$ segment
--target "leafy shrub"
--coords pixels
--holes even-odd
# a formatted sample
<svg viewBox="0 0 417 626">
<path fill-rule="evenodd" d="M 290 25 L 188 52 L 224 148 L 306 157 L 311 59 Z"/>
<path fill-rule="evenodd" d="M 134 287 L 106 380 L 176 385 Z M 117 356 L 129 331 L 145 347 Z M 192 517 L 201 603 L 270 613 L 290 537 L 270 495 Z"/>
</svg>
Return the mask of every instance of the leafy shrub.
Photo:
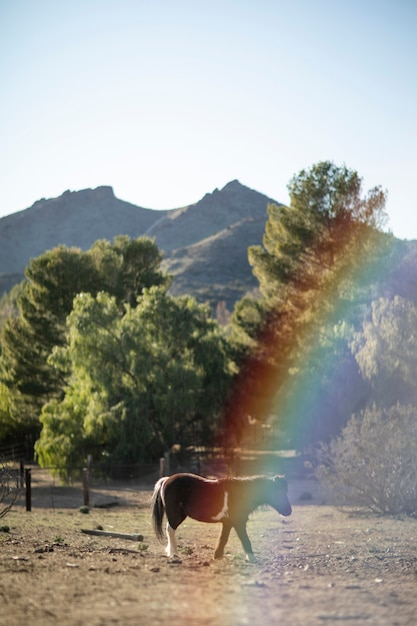
<svg viewBox="0 0 417 626">
<path fill-rule="evenodd" d="M 398 404 L 388 409 L 379 409 L 375 407 L 366 410 L 359 416 L 353 416 L 349 421 L 339 437 L 323 448 L 320 453 L 320 464 L 316 471 L 318 478 L 328 488 L 344 503 L 360 505 L 385 514 L 398 514 L 417 515 L 417 409 L 412 406 L 403 406 Z"/>
</svg>

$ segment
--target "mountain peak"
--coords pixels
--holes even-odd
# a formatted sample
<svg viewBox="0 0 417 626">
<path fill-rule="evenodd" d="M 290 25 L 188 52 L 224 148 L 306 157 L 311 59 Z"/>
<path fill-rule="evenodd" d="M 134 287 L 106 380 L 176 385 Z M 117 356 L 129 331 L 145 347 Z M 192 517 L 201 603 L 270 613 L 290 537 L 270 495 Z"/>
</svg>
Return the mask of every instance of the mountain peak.
<svg viewBox="0 0 417 626">
<path fill-rule="evenodd" d="M 81 199 L 86 198 L 91 198 L 95 200 L 111 199 L 115 199 L 113 188 L 110 186 L 100 186 L 94 189 L 88 188 L 74 191 L 70 190 L 66 190 L 59 196 L 52 198 L 42 198 L 34 202 L 34 204 L 29 208 L 39 208 L 40 205 L 45 205 L 45 204 L 64 201 L 77 202 Z"/>
<path fill-rule="evenodd" d="M 103 186 L 99 186 L 94 189 L 88 188 L 77 193 L 84 193 L 90 194 L 96 197 L 101 199 L 106 198 L 115 198 L 113 187 L 104 185 Z M 76 193 L 78 192 L 71 192 Z"/>
<path fill-rule="evenodd" d="M 112 240 L 116 236 L 122 234 L 134 238 L 143 235 L 151 235 L 162 252 L 167 263 L 174 252 L 176 263 L 179 255 L 187 259 L 198 253 L 200 259 L 203 249 L 206 266 L 218 276 L 211 287 L 212 295 L 203 297 L 215 301 L 217 284 L 228 283 L 230 255 L 225 266 L 224 260 L 228 254 L 219 254 L 219 245 L 228 242 L 229 251 L 241 269 L 239 294 L 253 287 L 253 278 L 247 259 L 247 246 L 261 244 L 267 215 L 267 205 L 270 199 L 256 191 L 245 186 L 235 179 L 230 181 L 223 187 L 207 194 L 197 202 L 186 207 L 161 211 L 142 208 L 118 199 L 115 195 L 111 186 L 102 186 L 74 191 L 68 190 L 58 197 L 38 200 L 31 208 L 14 215 L 0 219 L 0 296 L 1 292 L 1 276 L 13 275 L 13 280 L 17 282 L 29 260 L 61 243 L 86 250 L 98 239 Z M 176 279 L 185 294 L 190 284 L 190 277 L 186 274 Z M 230 296 L 218 296 L 232 304 Z M 207 249 L 213 253 L 208 261 Z M 238 292 L 234 288 L 232 301 Z"/>
<path fill-rule="evenodd" d="M 242 189 L 246 187 L 240 183 L 237 179 L 234 179 L 226 184 L 221 190 L 226 192 L 229 191 L 235 191 L 238 189 Z"/>
</svg>

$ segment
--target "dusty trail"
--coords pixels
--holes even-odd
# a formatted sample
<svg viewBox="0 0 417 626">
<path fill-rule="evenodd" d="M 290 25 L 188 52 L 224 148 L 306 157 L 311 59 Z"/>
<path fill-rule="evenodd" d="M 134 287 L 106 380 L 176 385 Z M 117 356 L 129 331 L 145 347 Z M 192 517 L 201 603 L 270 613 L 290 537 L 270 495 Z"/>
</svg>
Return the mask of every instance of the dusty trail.
<svg viewBox="0 0 417 626">
<path fill-rule="evenodd" d="M 55 495 L 53 509 L 38 504 L 31 513 L 26 513 L 22 505 L 18 506 L 1 522 L 10 526 L 10 533 L 0 532 L 0 625 L 19 626 L 29 622 L 35 625 L 135 625 L 139 624 L 225 626 L 272 623 L 295 626 L 344 623 L 410 626 L 417 622 L 417 521 L 410 519 L 403 520 L 348 513 L 322 503 L 322 497 L 313 484 L 293 482 L 290 487 L 294 515 L 284 520 L 271 510 L 256 512 L 247 527 L 257 556 L 257 564 L 246 563 L 238 539 L 232 534 L 224 560 L 212 561 L 212 555 L 219 527 L 186 520 L 178 531 L 182 562 L 172 564 L 164 555 L 164 548 L 153 535 L 149 514 L 150 490 L 116 489 L 120 505 L 110 509 L 92 509 L 89 515 L 82 515 L 76 506 L 68 506 L 69 490 L 65 492 L 65 504 Z M 95 528 L 99 525 L 105 530 L 144 534 L 144 541 L 138 544 L 127 540 L 83 534 L 81 528 Z M 314 497 L 306 503 L 298 497 L 309 489 Z"/>
</svg>

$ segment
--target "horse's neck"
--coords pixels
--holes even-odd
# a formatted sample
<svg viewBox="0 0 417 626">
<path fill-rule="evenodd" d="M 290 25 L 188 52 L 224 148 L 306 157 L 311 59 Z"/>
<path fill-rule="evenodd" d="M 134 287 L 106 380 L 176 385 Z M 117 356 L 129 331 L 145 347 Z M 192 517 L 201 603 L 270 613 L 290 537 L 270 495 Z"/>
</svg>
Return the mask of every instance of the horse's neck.
<svg viewBox="0 0 417 626">
<path fill-rule="evenodd" d="M 270 499 L 269 494 L 267 479 L 261 478 L 255 480 L 251 491 L 252 493 L 252 498 L 255 508 L 264 505 L 269 504 Z"/>
<path fill-rule="evenodd" d="M 240 497 L 244 499 L 247 509 L 251 512 L 263 505 L 269 504 L 269 498 L 267 486 L 265 483 L 265 479 L 257 478 L 250 481 L 245 486 L 242 482 L 242 492 Z"/>
</svg>

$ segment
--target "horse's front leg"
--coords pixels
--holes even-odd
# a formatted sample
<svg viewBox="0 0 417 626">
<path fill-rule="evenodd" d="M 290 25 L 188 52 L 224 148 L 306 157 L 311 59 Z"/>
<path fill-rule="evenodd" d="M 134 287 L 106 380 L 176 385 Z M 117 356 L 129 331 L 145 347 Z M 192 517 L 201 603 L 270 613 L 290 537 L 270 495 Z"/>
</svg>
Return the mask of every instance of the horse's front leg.
<svg viewBox="0 0 417 626">
<path fill-rule="evenodd" d="M 241 542 L 246 555 L 246 560 L 251 562 L 255 562 L 255 557 L 253 553 L 252 546 L 246 530 L 246 521 L 239 523 L 235 525 L 235 529 L 238 536 Z"/>
<path fill-rule="evenodd" d="M 229 537 L 232 526 L 228 523 L 222 521 L 222 529 L 215 549 L 214 556 L 215 559 L 223 557 L 224 551 L 225 546 Z"/>
</svg>

